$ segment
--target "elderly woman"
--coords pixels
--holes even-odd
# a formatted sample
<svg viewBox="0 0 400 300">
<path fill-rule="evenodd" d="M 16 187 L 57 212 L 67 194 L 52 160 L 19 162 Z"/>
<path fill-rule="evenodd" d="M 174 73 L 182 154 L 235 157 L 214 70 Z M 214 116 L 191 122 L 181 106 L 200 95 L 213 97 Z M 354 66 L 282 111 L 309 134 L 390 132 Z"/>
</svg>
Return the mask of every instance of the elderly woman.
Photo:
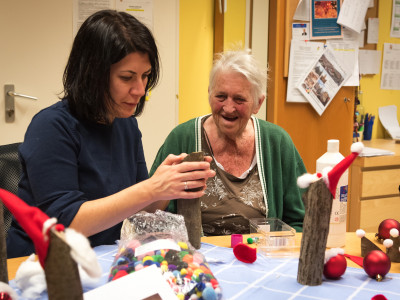
<svg viewBox="0 0 400 300">
<path fill-rule="evenodd" d="M 297 185 L 297 177 L 306 172 L 304 164 L 289 135 L 281 127 L 251 116 L 258 112 L 265 98 L 263 87 L 266 80 L 266 73 L 260 68 L 252 55 L 245 51 L 232 51 L 221 54 L 215 62 L 210 74 L 209 89 L 209 98 L 212 114 L 195 118 L 177 126 L 169 135 L 159 150 L 150 172 L 150 177 L 159 165 L 170 153 L 177 154 L 183 152 L 203 151 L 212 157 L 211 168 L 216 171 L 216 177 L 208 179 L 205 194 L 201 198 L 201 212 L 203 231 L 205 235 L 225 235 L 235 233 L 249 233 L 249 219 L 273 217 L 279 218 L 301 232 L 304 214 L 304 207 L 301 197 L 301 191 Z M 171 201 L 167 210 L 176 211 L 175 201 Z"/>
</svg>

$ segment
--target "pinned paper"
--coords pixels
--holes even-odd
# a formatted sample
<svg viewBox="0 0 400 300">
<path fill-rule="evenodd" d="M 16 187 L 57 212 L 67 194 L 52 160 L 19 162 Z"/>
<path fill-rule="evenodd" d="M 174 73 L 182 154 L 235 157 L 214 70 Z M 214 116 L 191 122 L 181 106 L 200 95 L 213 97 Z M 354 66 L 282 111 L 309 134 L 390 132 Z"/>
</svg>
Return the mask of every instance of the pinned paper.
<svg viewBox="0 0 400 300">
<path fill-rule="evenodd" d="M 369 4 L 368 1 L 362 0 L 354 0 L 350 1 L 344 1 L 341 8 L 337 22 L 339 24 L 360 34 L 363 27 L 365 18 Z"/>
<path fill-rule="evenodd" d="M 380 64 L 382 53 L 380 50 L 364 50 L 360 49 L 359 52 L 359 71 L 361 75 L 370 74 L 376 74 L 380 73 Z"/>
<path fill-rule="evenodd" d="M 337 60 L 332 49 L 328 46 L 316 61 L 299 80 L 297 83 L 297 87 L 303 95 L 320 116 L 324 112 L 331 102 L 336 94 L 348 78 L 350 74 L 342 65 L 342 62 Z"/>
<path fill-rule="evenodd" d="M 309 21 L 310 19 L 310 1 L 306 0 L 300 0 L 296 9 L 295 13 L 293 17 L 294 20 Z"/>
<path fill-rule="evenodd" d="M 367 44 L 376 44 L 378 43 L 379 33 L 379 18 L 369 18 L 368 21 Z"/>
<path fill-rule="evenodd" d="M 381 89 L 400 90 L 400 44 L 392 43 L 384 43 L 383 58 L 382 62 L 381 83 Z"/>
<path fill-rule="evenodd" d="M 359 86 L 359 69 L 358 58 L 359 54 L 358 41 L 350 40 L 327 40 L 326 44 L 330 46 L 334 51 L 335 57 L 339 60 L 343 62 L 343 66 L 348 70 L 346 70 L 351 76 L 345 81 L 344 86 Z"/>
<path fill-rule="evenodd" d="M 293 23 L 292 26 L 292 39 L 295 40 L 302 40 L 304 41 L 309 40 L 309 24 L 307 23 Z"/>
<path fill-rule="evenodd" d="M 308 103 L 307 98 L 305 98 L 297 87 L 298 81 L 304 76 L 306 71 L 315 63 L 324 51 L 324 43 L 320 42 L 311 42 L 295 40 L 292 40 L 291 45 L 290 51 L 289 68 L 288 74 L 287 97 L 287 102 L 299 102 Z"/>
</svg>

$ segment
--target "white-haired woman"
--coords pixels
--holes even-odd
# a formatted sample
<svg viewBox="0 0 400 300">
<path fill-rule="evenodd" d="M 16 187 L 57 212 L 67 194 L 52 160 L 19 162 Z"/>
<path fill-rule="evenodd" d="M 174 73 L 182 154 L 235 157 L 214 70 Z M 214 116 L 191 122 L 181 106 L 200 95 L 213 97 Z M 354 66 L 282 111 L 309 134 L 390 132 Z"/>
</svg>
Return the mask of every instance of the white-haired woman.
<svg viewBox="0 0 400 300">
<path fill-rule="evenodd" d="M 204 235 L 224 235 L 236 233 L 249 234 L 249 218 L 279 218 L 299 231 L 303 228 L 304 207 L 301 197 L 301 192 L 296 183 L 298 177 L 306 172 L 303 162 L 290 137 L 281 127 L 252 116 L 258 112 L 265 98 L 263 91 L 266 81 L 266 73 L 248 51 L 229 51 L 220 54 L 214 64 L 210 74 L 209 91 L 209 101 L 212 114 L 195 118 L 177 126 L 169 135 L 159 150 L 150 172 L 150 177 L 169 153 L 177 154 L 183 152 L 203 151 L 214 158 L 210 167 L 216 171 L 217 176 L 208 179 L 205 194 L 201 198 L 201 214 Z M 175 201 L 170 201 L 168 211 L 176 212 Z"/>
</svg>

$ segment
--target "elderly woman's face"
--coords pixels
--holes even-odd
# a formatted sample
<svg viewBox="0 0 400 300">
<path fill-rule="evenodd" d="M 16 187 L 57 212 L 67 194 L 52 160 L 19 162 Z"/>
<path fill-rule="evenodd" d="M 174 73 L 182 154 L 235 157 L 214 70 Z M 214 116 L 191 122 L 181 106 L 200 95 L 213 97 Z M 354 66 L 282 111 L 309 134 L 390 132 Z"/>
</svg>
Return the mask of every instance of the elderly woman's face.
<svg viewBox="0 0 400 300">
<path fill-rule="evenodd" d="M 214 121 L 219 130 L 224 134 L 233 137 L 242 133 L 244 130 L 252 114 L 257 112 L 259 108 L 258 103 L 255 103 L 251 93 L 251 84 L 244 76 L 238 73 L 230 71 L 231 72 L 227 72 L 216 74 L 215 84 L 214 88 L 210 91 L 209 100 Z"/>
<path fill-rule="evenodd" d="M 117 63 L 111 65 L 110 72 L 110 93 L 115 103 L 113 108 L 114 112 L 112 117 L 125 118 L 132 116 L 136 109 L 136 107 L 142 97 L 145 93 L 145 89 L 148 81 L 148 77 L 151 71 L 151 64 L 147 53 L 134 52 L 129 54 Z"/>
</svg>

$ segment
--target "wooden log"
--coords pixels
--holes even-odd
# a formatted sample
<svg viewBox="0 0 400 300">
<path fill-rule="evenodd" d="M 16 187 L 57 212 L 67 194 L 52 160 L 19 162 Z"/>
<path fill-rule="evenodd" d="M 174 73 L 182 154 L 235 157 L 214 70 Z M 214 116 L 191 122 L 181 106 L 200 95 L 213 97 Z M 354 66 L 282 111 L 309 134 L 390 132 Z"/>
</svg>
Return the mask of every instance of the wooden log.
<svg viewBox="0 0 400 300">
<path fill-rule="evenodd" d="M 8 278 L 7 259 L 6 238 L 4 221 L 3 208 L 3 204 L 0 199 L 0 281 L 8 284 Z"/>
<path fill-rule="evenodd" d="M 374 244 L 374 243 L 364 236 L 364 237 L 361 238 L 361 256 L 364 257 L 370 252 L 374 250 L 377 250 L 382 251 L 379 247 Z"/>
<path fill-rule="evenodd" d="M 196 249 L 199 249 L 201 246 L 202 224 L 201 219 L 200 198 L 193 199 L 177 199 L 177 213 L 183 216 L 187 230 L 190 244 Z M 183 161 L 204 161 L 204 152 L 194 152 L 187 155 Z M 187 191 L 197 191 L 202 188 L 195 188 L 194 189 L 190 189 Z"/>
<path fill-rule="evenodd" d="M 400 246 L 400 236 L 396 237 L 391 237 L 393 244 L 390 248 L 387 248 L 386 252 L 389 257 L 391 262 L 396 262 L 396 263 L 400 262 L 400 254 L 399 250 Z"/>
<path fill-rule="evenodd" d="M 50 242 L 47 257 L 45 261 L 45 273 L 48 295 L 49 300 L 79 300 L 83 299 L 83 291 L 77 264 L 72 258 L 70 254 L 70 248 L 64 239 L 63 234 L 54 230 L 50 230 Z"/>
<path fill-rule="evenodd" d="M 331 213 L 333 197 L 322 178 L 310 185 L 307 192 L 303 195 L 303 199 L 305 206 L 305 217 L 303 223 L 303 229 L 298 269 L 297 281 L 301 284 L 305 285 L 314 286 L 322 284 L 322 280 L 324 265 L 324 261 Z"/>
</svg>

